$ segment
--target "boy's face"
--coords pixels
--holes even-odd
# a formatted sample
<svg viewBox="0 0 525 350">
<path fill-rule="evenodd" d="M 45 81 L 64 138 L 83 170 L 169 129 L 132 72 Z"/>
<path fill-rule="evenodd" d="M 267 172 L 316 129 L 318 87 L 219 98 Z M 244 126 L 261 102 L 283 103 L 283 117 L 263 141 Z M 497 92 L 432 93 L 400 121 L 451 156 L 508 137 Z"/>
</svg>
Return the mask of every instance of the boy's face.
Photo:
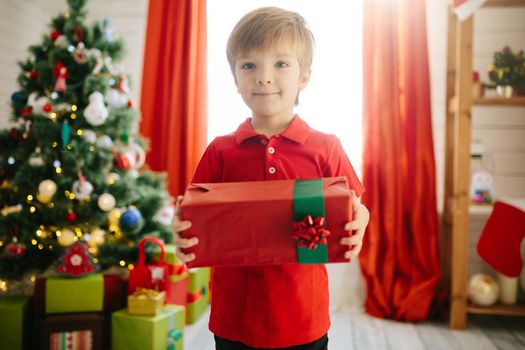
<svg viewBox="0 0 525 350">
<path fill-rule="evenodd" d="M 296 49 L 285 40 L 279 45 L 270 49 L 259 49 L 250 51 L 241 55 L 235 60 L 235 75 L 237 88 L 244 101 L 252 111 L 254 118 L 263 118 L 276 117 L 285 120 L 293 115 L 293 110 L 298 93 L 306 87 L 310 76 L 310 70 L 301 71 Z"/>
</svg>

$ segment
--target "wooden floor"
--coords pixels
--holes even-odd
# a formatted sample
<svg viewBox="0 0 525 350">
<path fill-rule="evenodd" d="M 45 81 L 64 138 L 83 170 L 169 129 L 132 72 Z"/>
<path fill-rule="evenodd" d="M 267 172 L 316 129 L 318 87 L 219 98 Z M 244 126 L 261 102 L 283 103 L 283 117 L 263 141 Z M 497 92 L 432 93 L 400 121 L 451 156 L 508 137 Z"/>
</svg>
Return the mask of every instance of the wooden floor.
<svg viewBox="0 0 525 350">
<path fill-rule="evenodd" d="M 419 324 L 403 323 L 386 320 L 378 319 L 357 311 L 344 313 L 340 312 L 331 314 L 332 326 L 329 332 L 329 350 L 354 350 L 358 349 L 373 350 L 391 349 L 396 350 L 414 350 L 418 349 L 439 350 L 463 349 L 468 350 L 504 350 L 525 349 L 525 318 L 473 315 L 469 316 L 468 330 L 464 331 L 450 330 L 445 322 L 431 322 Z M 195 324 L 185 328 L 185 350 L 215 350 L 213 336 L 207 328 L 209 311 Z"/>
</svg>

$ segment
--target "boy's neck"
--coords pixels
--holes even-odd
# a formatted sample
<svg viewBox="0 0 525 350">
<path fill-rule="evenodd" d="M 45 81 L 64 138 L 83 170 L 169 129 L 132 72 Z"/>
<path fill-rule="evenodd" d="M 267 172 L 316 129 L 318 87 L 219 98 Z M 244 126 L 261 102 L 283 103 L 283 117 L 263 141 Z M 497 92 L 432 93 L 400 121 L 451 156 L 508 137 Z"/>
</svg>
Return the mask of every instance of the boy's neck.
<svg viewBox="0 0 525 350">
<path fill-rule="evenodd" d="M 285 130 L 290 124 L 293 119 L 294 115 L 292 113 L 290 116 L 285 118 L 267 117 L 261 117 L 253 116 L 251 120 L 251 127 L 259 134 L 265 135 L 269 138 L 274 135 L 278 134 Z"/>
</svg>

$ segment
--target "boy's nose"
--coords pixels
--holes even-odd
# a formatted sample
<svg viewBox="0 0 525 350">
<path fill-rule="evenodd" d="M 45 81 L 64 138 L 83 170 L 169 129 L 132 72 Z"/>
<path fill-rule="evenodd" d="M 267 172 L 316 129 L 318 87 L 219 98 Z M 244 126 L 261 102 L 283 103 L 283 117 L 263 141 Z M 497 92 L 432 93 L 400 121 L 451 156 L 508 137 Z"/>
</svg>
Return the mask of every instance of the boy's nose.
<svg viewBox="0 0 525 350">
<path fill-rule="evenodd" d="M 266 68 L 262 68 L 256 78 L 257 80 L 257 84 L 260 85 L 272 84 L 273 82 L 273 78 L 270 70 Z"/>
<path fill-rule="evenodd" d="M 257 80 L 257 84 L 260 85 L 270 84 L 272 83 L 272 79 L 270 78 L 258 78 Z"/>
</svg>

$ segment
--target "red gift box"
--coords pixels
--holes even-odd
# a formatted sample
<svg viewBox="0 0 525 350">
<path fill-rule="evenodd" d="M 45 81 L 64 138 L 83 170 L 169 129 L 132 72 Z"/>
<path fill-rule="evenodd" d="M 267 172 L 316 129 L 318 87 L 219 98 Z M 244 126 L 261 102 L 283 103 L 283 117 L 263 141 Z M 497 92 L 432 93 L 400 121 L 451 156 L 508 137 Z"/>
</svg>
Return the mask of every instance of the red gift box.
<svg viewBox="0 0 525 350">
<path fill-rule="evenodd" d="M 297 263 L 300 255 L 298 246 L 310 245 L 296 242 L 295 236 L 302 235 L 292 227 L 293 222 L 302 221 L 304 216 L 298 216 L 297 206 L 299 185 L 315 183 L 318 189 L 306 190 L 305 196 L 324 207 L 322 216 L 312 215 L 314 224 L 318 222 L 316 244 L 320 242 L 326 243 L 327 262 L 349 262 L 343 257 L 349 246 L 340 244 L 340 238 L 348 236 L 349 232 L 344 230 L 344 225 L 351 220 L 351 195 L 345 176 L 311 180 L 293 180 L 192 184 L 187 189 L 181 204 L 181 219 L 192 221 L 191 228 L 183 232 L 183 237 L 199 237 L 199 242 L 196 246 L 185 249 L 185 253 L 195 253 L 196 259 L 185 264 L 189 267 Z M 316 230 L 303 223 L 303 233 Z M 329 230 L 329 234 L 326 238 L 323 230 Z"/>
<path fill-rule="evenodd" d="M 169 265 L 169 283 L 166 289 L 166 304 L 172 304 L 186 306 L 187 300 L 187 296 L 189 277 L 188 279 L 189 274 L 187 269 L 185 265 Z"/>
</svg>

